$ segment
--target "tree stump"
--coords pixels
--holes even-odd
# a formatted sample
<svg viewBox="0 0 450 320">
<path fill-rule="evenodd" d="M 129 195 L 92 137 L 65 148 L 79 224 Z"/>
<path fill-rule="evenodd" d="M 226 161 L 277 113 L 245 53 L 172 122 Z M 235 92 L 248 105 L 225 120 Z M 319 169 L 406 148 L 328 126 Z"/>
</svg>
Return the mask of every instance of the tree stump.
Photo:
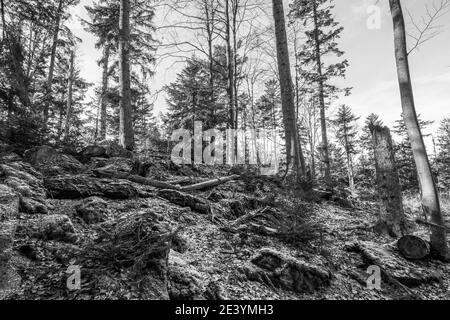
<svg viewBox="0 0 450 320">
<path fill-rule="evenodd" d="M 399 239 L 397 243 L 397 246 L 402 256 L 408 259 L 414 260 L 418 260 L 422 259 L 426 257 L 430 254 L 430 243 L 418 237 L 411 235 L 406 235 Z"/>
<path fill-rule="evenodd" d="M 373 126 L 371 128 L 374 147 L 374 155 L 376 171 L 377 189 L 382 206 L 380 211 L 379 222 L 375 229 L 381 233 L 386 233 L 392 236 L 398 237 L 404 234 L 405 230 L 404 208 L 402 202 L 402 195 L 397 168 L 395 162 L 393 145 L 389 127 Z"/>
</svg>

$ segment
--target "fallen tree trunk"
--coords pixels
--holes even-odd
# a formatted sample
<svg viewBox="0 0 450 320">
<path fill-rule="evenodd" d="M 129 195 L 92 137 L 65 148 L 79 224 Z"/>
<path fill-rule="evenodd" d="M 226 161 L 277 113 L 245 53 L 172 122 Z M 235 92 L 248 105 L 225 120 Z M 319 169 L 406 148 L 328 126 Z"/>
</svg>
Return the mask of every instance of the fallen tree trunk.
<svg viewBox="0 0 450 320">
<path fill-rule="evenodd" d="M 414 260 L 418 260 L 422 259 L 426 257 L 430 254 L 430 243 L 418 237 L 411 235 L 406 235 L 397 241 L 397 246 L 402 256 L 408 259 Z"/>
<path fill-rule="evenodd" d="M 128 173 L 110 172 L 97 169 L 93 171 L 96 176 L 100 177 L 113 178 L 117 179 L 126 180 L 140 184 L 150 186 L 161 189 L 179 190 L 182 189 L 178 186 L 173 185 L 165 182 L 159 181 L 149 178 L 141 177 L 141 176 L 126 174 Z"/>
<path fill-rule="evenodd" d="M 446 226 L 441 226 L 434 223 L 430 222 L 420 219 L 415 219 L 416 223 L 419 224 L 434 227 L 446 230 L 448 232 L 450 232 L 450 227 Z"/>
<path fill-rule="evenodd" d="M 207 181 L 192 185 L 183 187 L 180 189 L 183 191 L 201 190 L 204 189 L 217 186 L 226 183 L 226 182 L 239 179 L 241 177 L 238 175 L 231 175 L 233 176 L 219 178 L 217 179 Z"/>
</svg>

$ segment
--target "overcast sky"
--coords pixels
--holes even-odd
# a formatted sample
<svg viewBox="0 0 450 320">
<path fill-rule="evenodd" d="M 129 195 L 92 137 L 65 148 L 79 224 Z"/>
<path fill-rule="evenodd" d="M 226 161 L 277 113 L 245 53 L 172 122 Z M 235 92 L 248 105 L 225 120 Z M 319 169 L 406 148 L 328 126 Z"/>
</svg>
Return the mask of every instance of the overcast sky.
<svg viewBox="0 0 450 320">
<path fill-rule="evenodd" d="M 381 16 L 381 24 L 379 29 L 369 29 L 366 24 L 369 17 L 367 10 L 377 0 L 336 0 L 336 18 L 345 28 L 340 43 L 350 63 L 346 78 L 341 84 L 353 88 L 352 95 L 339 100 L 330 109 L 331 113 L 342 103 L 348 104 L 356 114 L 364 118 L 372 112 L 379 114 L 388 126 L 392 126 L 395 120 L 400 119 L 401 109 L 394 57 L 392 23 L 387 0 L 380 0 Z M 417 109 L 424 119 L 437 121 L 430 132 L 435 130 L 440 120 L 445 116 L 450 115 L 450 40 L 450 15 L 448 11 L 441 19 L 442 32 L 437 37 L 422 45 L 419 50 L 412 53 L 410 60 Z M 81 69 L 83 77 L 96 84 L 100 84 L 101 70 L 97 63 L 101 53 L 94 48 L 95 38 L 91 35 L 83 31 L 77 19 L 73 19 L 71 26 L 74 31 L 83 41 L 79 49 L 78 63 Z M 154 92 L 173 81 L 182 67 L 181 63 L 174 63 L 175 59 L 167 59 L 158 65 L 152 85 Z M 404 9 L 409 11 L 411 15 L 419 19 L 425 13 L 425 5 L 433 0 L 408 0 L 403 2 Z M 83 6 L 90 4 L 92 0 L 81 0 L 80 4 L 73 12 L 75 16 L 87 17 Z M 162 112 L 166 109 L 165 97 L 162 93 L 155 103 L 155 114 Z M 161 19 L 157 14 L 156 24 L 162 23 Z M 165 34 L 158 34 L 159 39 Z"/>
</svg>

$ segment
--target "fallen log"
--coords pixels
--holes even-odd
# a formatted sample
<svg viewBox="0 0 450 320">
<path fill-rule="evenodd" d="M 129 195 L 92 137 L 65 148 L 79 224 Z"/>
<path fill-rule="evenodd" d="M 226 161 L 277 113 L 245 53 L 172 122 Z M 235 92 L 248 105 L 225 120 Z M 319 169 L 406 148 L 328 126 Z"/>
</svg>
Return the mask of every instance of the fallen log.
<svg viewBox="0 0 450 320">
<path fill-rule="evenodd" d="M 208 188 L 213 187 L 226 183 L 226 182 L 239 179 L 241 177 L 238 175 L 231 175 L 233 176 L 224 177 L 215 179 L 188 186 L 182 187 L 181 188 L 182 191 L 185 191 L 200 190 Z"/>
<path fill-rule="evenodd" d="M 131 175 L 126 173 L 112 172 L 100 170 L 96 169 L 98 170 L 93 170 L 94 174 L 99 177 L 113 178 L 115 179 L 126 180 L 140 184 L 150 186 L 161 189 L 180 190 L 181 188 L 177 186 L 164 182 L 156 180 L 135 175 Z"/>
<path fill-rule="evenodd" d="M 158 192 L 158 196 L 167 200 L 173 203 L 182 207 L 188 207 L 195 211 L 196 211 L 202 214 L 212 214 L 211 207 L 208 201 L 202 198 L 187 194 L 174 190 L 167 189 L 165 190 L 161 190 Z"/>
<path fill-rule="evenodd" d="M 430 243 L 418 237 L 411 235 L 407 235 L 400 238 L 397 242 L 397 246 L 402 256 L 408 259 L 414 260 L 418 260 L 422 259 L 426 257 L 430 254 Z"/>
<path fill-rule="evenodd" d="M 446 226 L 441 226 L 434 223 L 430 222 L 420 219 L 415 219 L 416 223 L 419 224 L 428 226 L 442 229 L 447 230 L 445 231 L 450 232 L 450 227 Z"/>
</svg>

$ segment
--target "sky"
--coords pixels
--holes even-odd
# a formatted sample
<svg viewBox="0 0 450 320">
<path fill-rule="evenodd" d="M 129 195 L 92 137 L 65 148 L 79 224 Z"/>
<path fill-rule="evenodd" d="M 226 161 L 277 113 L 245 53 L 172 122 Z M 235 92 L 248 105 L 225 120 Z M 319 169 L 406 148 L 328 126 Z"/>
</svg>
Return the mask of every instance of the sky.
<svg viewBox="0 0 450 320">
<path fill-rule="evenodd" d="M 342 24 L 344 31 L 340 40 L 340 48 L 345 51 L 345 56 L 349 61 L 350 65 L 345 79 L 338 82 L 346 87 L 353 87 L 352 95 L 342 98 L 330 107 L 330 114 L 342 104 L 347 104 L 362 120 L 371 113 L 379 114 L 384 122 L 391 127 L 401 114 L 401 108 L 394 56 L 392 22 L 389 9 L 388 0 L 380 0 L 377 5 L 380 9 L 380 24 L 374 28 L 369 28 L 366 23 L 373 15 L 373 11 L 367 12 L 377 1 L 373 0 L 335 0 L 336 20 Z M 450 116 L 450 41 L 450 12 L 446 12 L 439 21 L 441 33 L 437 36 L 424 44 L 410 55 L 410 65 L 417 111 L 423 119 L 435 121 L 434 125 L 428 130 L 432 134 L 437 128 L 441 119 L 446 116 Z M 78 64 L 81 69 L 81 75 L 89 82 L 99 84 L 101 79 L 101 69 L 97 63 L 102 53 L 95 48 L 95 37 L 84 31 L 77 17 L 86 18 L 85 5 L 89 5 L 93 0 L 81 0 L 80 4 L 75 8 L 70 26 L 76 35 L 83 41 L 78 50 Z M 183 66 L 177 58 L 168 58 L 157 64 L 154 78 L 151 85 L 154 92 L 159 92 L 163 86 L 173 82 Z M 417 22 L 424 15 L 426 4 L 430 5 L 434 0 L 402 0 L 406 17 L 410 13 Z M 167 109 L 164 93 L 160 93 L 155 100 L 155 116 Z M 165 23 L 166 16 L 157 13 L 155 22 L 157 26 Z M 164 30 L 158 31 L 157 37 L 163 40 L 167 37 Z M 407 20 L 407 29 L 412 31 L 412 26 Z"/>
</svg>

